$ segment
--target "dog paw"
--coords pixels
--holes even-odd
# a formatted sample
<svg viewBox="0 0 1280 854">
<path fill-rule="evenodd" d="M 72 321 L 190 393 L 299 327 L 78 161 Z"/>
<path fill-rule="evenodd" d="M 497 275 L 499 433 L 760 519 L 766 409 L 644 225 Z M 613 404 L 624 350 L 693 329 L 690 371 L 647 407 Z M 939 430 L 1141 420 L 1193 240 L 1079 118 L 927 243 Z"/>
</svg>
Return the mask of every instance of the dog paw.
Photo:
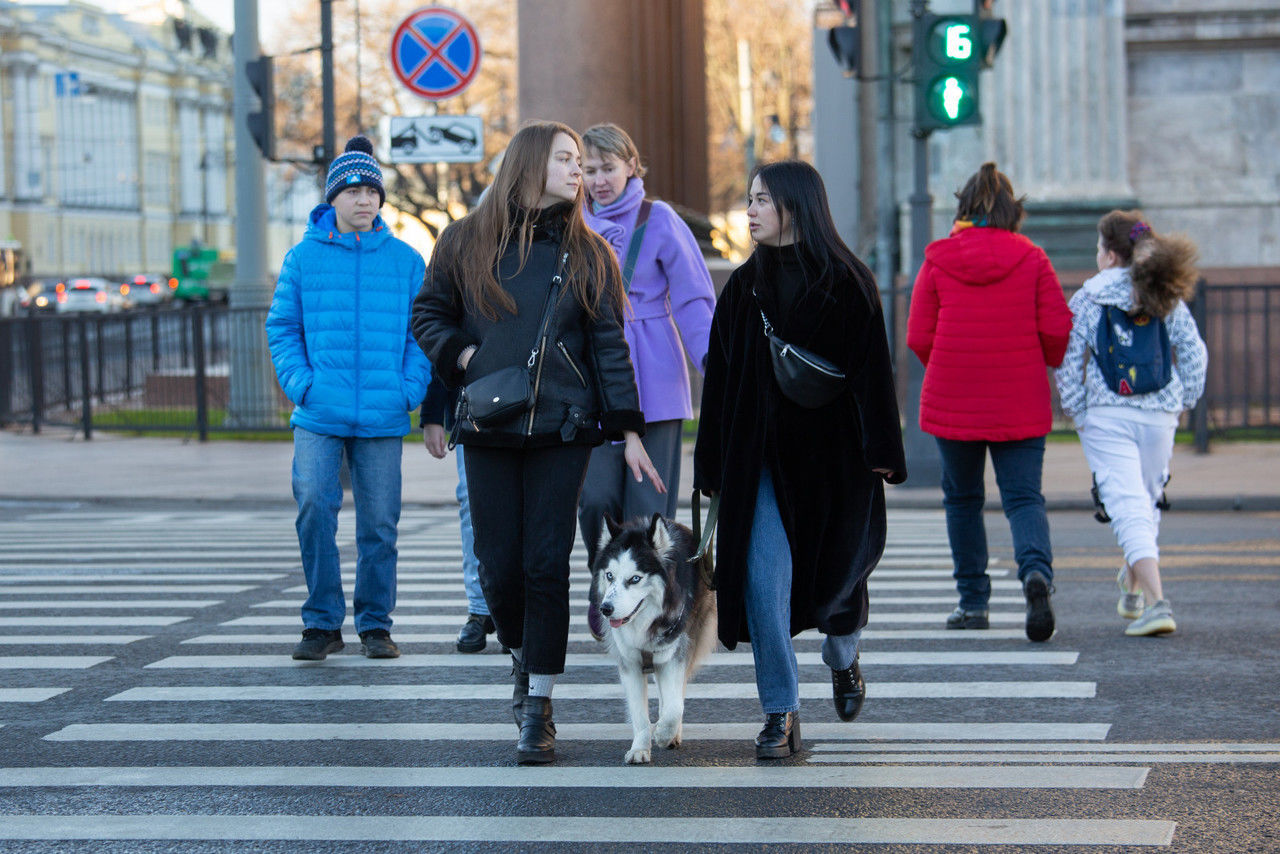
<svg viewBox="0 0 1280 854">
<path fill-rule="evenodd" d="M 673 726 L 669 727 L 659 724 L 655 730 L 655 740 L 659 746 L 668 749 L 677 749 L 681 744 L 681 725 L 678 723 Z"/>
<path fill-rule="evenodd" d="M 625 756 L 625 760 L 626 764 L 651 764 L 651 751 L 648 747 L 643 749 L 632 749 L 627 752 Z"/>
</svg>

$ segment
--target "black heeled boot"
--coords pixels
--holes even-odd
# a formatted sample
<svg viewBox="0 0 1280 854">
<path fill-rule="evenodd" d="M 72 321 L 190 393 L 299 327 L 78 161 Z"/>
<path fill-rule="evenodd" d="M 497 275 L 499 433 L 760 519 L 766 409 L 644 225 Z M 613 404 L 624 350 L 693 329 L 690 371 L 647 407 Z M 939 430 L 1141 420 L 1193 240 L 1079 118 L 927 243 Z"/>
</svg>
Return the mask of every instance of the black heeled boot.
<svg viewBox="0 0 1280 854">
<path fill-rule="evenodd" d="M 803 749 L 797 712 L 767 714 L 764 727 L 755 739 L 756 759 L 786 758 Z"/>
<path fill-rule="evenodd" d="M 843 721 L 850 722 L 858 716 L 865 698 L 865 684 L 860 671 L 858 658 L 856 656 L 850 668 L 839 670 L 832 669 L 833 699 L 838 717 Z"/>
<path fill-rule="evenodd" d="M 514 684 L 512 704 L 513 718 L 518 729 L 521 725 L 522 721 L 523 707 L 528 694 L 529 686 L 529 676 L 520 663 L 513 655 L 512 660 L 512 673 L 514 680 Z"/>
<path fill-rule="evenodd" d="M 556 730 L 552 718 L 552 707 L 551 698 L 532 696 L 524 698 L 523 713 L 520 725 L 520 736 L 517 746 L 517 759 L 519 764 L 547 764 L 555 761 L 555 754 L 554 750 Z"/>
</svg>

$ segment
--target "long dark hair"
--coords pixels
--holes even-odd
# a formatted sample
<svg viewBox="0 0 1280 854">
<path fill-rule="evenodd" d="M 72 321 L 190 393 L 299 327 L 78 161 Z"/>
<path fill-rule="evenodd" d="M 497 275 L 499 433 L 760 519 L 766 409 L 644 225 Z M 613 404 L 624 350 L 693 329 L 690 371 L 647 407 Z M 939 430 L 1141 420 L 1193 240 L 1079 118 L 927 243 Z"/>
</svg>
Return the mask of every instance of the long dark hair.
<svg viewBox="0 0 1280 854">
<path fill-rule="evenodd" d="M 496 277 L 498 261 L 506 252 L 516 232 L 521 266 L 527 261 L 532 241 L 533 217 L 516 215 L 528 207 L 528 199 L 541 197 L 547 180 L 547 162 L 557 133 L 571 136 L 581 153 L 582 141 L 573 128 L 559 122 L 537 121 L 526 124 L 511 138 L 494 181 L 474 210 L 444 230 L 434 249 L 431 264 L 459 288 L 468 311 L 476 311 L 490 320 L 498 319 L 499 311 L 515 312 L 515 302 Z M 582 186 L 568 210 L 563 247 L 569 254 L 568 279 L 576 299 L 592 319 L 597 316 L 601 298 L 610 300 L 617 310 L 626 302 L 615 254 L 606 242 L 586 225 L 582 215 Z"/>
<path fill-rule="evenodd" d="M 966 219 L 978 224 L 1014 232 L 1019 231 L 1025 215 L 1024 205 L 1025 197 L 1016 197 L 1010 179 L 997 169 L 995 162 L 987 162 L 982 165 L 978 172 L 971 176 L 961 190 L 955 194 L 958 201 L 956 219 Z"/>
<path fill-rule="evenodd" d="M 824 182 L 816 169 L 803 161 L 785 160 L 757 165 L 751 173 L 748 187 L 757 176 L 767 189 L 780 223 L 789 216 L 797 251 L 808 275 L 810 263 L 816 267 L 811 278 L 806 275 L 811 283 L 825 286 L 839 276 L 850 275 L 875 306 L 880 302 L 871 272 L 854 254 L 839 236 L 831 214 Z"/>
<path fill-rule="evenodd" d="M 1132 283 L 1135 307 L 1154 317 L 1164 318 L 1182 301 L 1190 300 L 1193 296 L 1198 273 L 1196 266 L 1198 252 L 1194 243 L 1185 235 L 1177 234 L 1164 235 L 1155 233 L 1140 210 L 1113 210 L 1099 220 L 1098 229 L 1102 247 L 1115 253 L 1122 266 L 1128 267 Z"/>
</svg>

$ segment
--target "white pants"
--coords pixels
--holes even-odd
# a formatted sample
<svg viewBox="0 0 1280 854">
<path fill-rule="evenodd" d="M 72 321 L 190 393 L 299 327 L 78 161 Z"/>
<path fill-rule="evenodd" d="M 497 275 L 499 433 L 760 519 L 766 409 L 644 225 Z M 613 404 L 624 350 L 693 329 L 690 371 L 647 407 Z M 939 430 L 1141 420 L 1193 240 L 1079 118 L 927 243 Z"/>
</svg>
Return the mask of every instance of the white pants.
<svg viewBox="0 0 1280 854">
<path fill-rule="evenodd" d="M 1086 460 L 1096 479 L 1100 497 L 1111 520 L 1111 527 L 1129 565 L 1143 558 L 1159 559 L 1157 540 L 1160 512 L 1156 506 L 1167 480 L 1178 416 L 1173 413 L 1140 411 L 1129 407 L 1098 407 L 1089 409 L 1079 432 Z"/>
</svg>

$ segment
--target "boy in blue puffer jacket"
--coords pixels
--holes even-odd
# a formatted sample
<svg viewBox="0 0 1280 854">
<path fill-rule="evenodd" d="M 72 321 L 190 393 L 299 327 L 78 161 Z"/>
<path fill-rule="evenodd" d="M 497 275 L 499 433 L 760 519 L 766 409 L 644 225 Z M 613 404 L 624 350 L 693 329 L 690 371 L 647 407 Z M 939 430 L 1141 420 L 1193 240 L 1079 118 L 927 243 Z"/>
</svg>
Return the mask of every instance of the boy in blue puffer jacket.
<svg viewBox="0 0 1280 854">
<path fill-rule="evenodd" d="M 430 364 L 409 330 L 411 303 L 424 282 L 425 264 L 418 252 L 391 234 L 378 212 L 385 199 L 381 173 L 368 138 L 356 135 L 330 166 L 326 183 L 326 202 L 313 209 L 304 239 L 286 254 L 266 322 L 268 341 L 279 383 L 293 404 L 294 454 L 291 482 L 299 510 L 296 525 L 309 595 L 301 610 L 305 630 L 292 658 L 317 661 L 343 648 L 341 629 L 346 613 L 336 541 L 337 518 L 344 494 L 338 475 L 344 454 L 349 466 L 356 513 L 357 566 L 354 593 L 354 618 L 365 657 L 394 658 L 401 654 L 389 634 L 396 593 L 397 528 L 401 506 L 401 450 L 410 426 L 409 413 L 423 398 L 430 379 Z"/>
</svg>

